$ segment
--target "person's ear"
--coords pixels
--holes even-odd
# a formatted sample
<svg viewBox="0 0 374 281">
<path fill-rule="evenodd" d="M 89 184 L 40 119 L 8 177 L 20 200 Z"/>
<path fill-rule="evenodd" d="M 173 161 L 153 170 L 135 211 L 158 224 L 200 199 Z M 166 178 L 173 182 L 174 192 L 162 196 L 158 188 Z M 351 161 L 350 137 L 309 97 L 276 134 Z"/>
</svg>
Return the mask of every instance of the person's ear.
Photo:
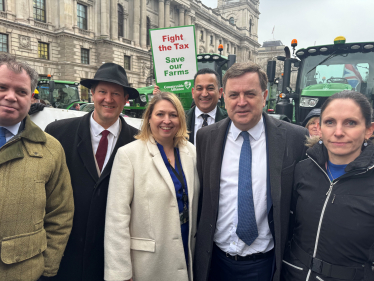
<svg viewBox="0 0 374 281">
<path fill-rule="evenodd" d="M 374 122 L 373 124 L 372 122 L 370 127 L 366 129 L 365 138 L 365 139 L 369 139 L 373 134 L 374 128 Z"/>
</svg>

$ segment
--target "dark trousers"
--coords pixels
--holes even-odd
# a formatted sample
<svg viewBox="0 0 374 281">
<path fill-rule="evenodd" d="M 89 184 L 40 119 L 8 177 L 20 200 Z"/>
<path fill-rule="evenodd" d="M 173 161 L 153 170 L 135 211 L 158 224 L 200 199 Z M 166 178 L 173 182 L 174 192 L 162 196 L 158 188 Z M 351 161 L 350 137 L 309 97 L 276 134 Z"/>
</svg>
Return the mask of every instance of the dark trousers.
<svg viewBox="0 0 374 281">
<path fill-rule="evenodd" d="M 255 259 L 246 261 L 237 261 L 230 259 L 214 244 L 213 248 L 211 266 L 210 270 L 209 281 L 270 281 L 272 277 L 274 254 L 268 257 Z"/>
</svg>

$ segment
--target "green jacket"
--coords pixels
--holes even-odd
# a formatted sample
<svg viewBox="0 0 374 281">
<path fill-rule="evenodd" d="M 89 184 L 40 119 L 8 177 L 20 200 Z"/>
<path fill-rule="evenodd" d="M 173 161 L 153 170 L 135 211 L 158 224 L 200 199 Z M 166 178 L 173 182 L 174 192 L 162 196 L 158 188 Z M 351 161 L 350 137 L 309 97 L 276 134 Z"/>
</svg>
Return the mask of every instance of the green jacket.
<svg viewBox="0 0 374 281">
<path fill-rule="evenodd" d="M 186 117 L 187 129 L 189 133 L 189 140 L 193 145 L 195 141 L 194 139 L 195 115 L 195 110 L 196 106 L 193 106 L 192 108 L 185 112 Z M 223 109 L 217 106 L 215 121 L 216 122 L 220 121 L 224 119 L 229 116 L 228 115 L 227 112 Z"/>
<path fill-rule="evenodd" d="M 65 155 L 62 147 L 58 141 L 44 132 L 30 120 L 28 115 L 24 122 L 24 129 L 0 149 L 0 280 L 15 281 L 19 280 L 26 281 L 37 280 L 41 275 L 48 276 L 56 275 L 71 230 L 74 210 L 73 196 L 70 177 L 66 164 Z"/>
</svg>

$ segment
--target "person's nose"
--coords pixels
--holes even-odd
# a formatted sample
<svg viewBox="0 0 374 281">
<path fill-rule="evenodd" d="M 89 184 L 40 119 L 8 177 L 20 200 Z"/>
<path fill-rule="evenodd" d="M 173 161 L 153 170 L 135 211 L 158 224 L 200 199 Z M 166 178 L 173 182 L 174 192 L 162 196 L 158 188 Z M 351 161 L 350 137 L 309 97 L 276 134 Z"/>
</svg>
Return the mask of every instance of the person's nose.
<svg viewBox="0 0 374 281">
<path fill-rule="evenodd" d="M 171 122 L 170 116 L 167 114 L 164 115 L 163 123 L 166 124 L 170 124 Z"/>
<path fill-rule="evenodd" d="M 201 96 L 206 97 L 208 96 L 208 92 L 206 88 L 203 88 L 201 95 Z"/>
<path fill-rule="evenodd" d="M 7 100 L 9 102 L 16 102 L 17 100 L 16 92 L 14 90 L 10 89 L 8 89 L 5 96 L 5 100 Z"/>
<path fill-rule="evenodd" d="M 343 126 L 341 124 L 337 124 L 335 129 L 334 134 L 336 137 L 342 137 L 344 134 Z"/>
<path fill-rule="evenodd" d="M 247 106 L 247 100 L 245 98 L 244 94 L 240 94 L 238 98 L 238 102 L 237 105 L 241 107 L 245 106 L 246 104 Z"/>
<path fill-rule="evenodd" d="M 114 102 L 113 101 L 113 94 L 111 93 L 109 93 L 105 95 L 104 101 L 108 103 Z"/>
</svg>

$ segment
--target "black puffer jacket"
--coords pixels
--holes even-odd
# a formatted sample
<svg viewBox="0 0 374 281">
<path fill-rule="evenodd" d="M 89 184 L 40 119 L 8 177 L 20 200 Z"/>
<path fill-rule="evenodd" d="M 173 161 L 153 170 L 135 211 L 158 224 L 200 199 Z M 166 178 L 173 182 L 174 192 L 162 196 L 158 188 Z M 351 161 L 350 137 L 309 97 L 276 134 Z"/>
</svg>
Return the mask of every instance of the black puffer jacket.
<svg viewBox="0 0 374 281">
<path fill-rule="evenodd" d="M 289 281 L 326 281 L 357 280 L 374 281 L 372 267 L 374 260 L 374 145 L 369 144 L 356 159 L 345 168 L 346 174 L 330 182 L 326 171 L 327 151 L 323 144 L 317 144 L 307 150 L 308 158 L 297 165 L 295 170 L 294 191 L 291 209 L 289 244 L 286 248 L 282 269 L 282 280 Z"/>
</svg>

